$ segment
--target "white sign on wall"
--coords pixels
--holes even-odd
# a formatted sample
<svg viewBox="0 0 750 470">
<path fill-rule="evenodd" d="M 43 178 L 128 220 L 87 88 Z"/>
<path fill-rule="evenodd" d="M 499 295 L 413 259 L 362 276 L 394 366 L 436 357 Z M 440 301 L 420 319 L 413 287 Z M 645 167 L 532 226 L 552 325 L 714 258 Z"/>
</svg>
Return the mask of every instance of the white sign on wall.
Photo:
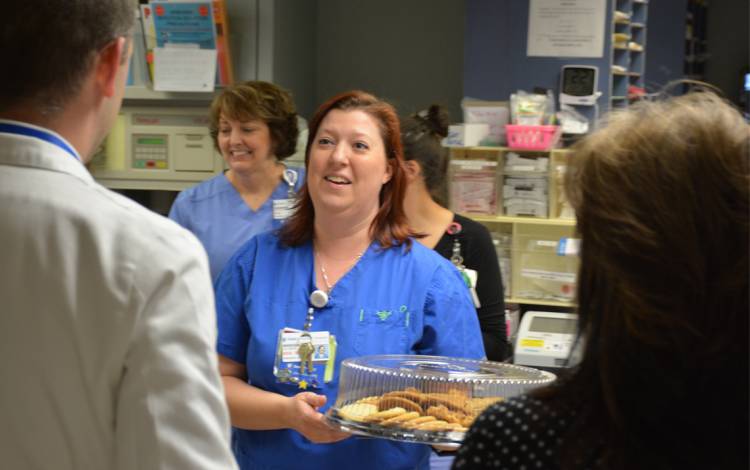
<svg viewBox="0 0 750 470">
<path fill-rule="evenodd" d="M 529 0 L 529 18 L 527 44 L 527 55 L 543 57 L 579 57 L 602 58 L 604 48 L 604 36 L 606 16 L 606 0 Z"/>
</svg>

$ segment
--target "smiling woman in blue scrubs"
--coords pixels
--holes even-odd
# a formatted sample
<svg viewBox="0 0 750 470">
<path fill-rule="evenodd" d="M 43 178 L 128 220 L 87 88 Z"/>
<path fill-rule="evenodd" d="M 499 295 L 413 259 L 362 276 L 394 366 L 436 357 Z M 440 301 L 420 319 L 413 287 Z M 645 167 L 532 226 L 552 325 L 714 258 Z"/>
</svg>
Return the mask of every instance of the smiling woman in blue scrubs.
<svg viewBox="0 0 750 470">
<path fill-rule="evenodd" d="M 322 414 L 336 400 L 341 361 L 350 357 L 373 354 L 423 354 L 478 358 L 484 357 L 481 333 L 472 300 L 457 270 L 447 260 L 413 240 L 404 220 L 403 198 L 406 185 L 398 119 L 391 106 L 364 92 L 349 92 L 333 98 L 319 108 L 311 122 L 306 155 L 307 181 L 300 193 L 300 206 L 280 232 L 270 232 L 257 236 L 244 245 L 229 262 L 216 283 L 220 366 L 235 433 L 234 451 L 242 469 L 427 469 L 430 451 L 429 446 L 349 436 L 330 427 Z M 306 382 L 283 381 L 277 358 L 280 331 L 287 328 L 336 337 L 335 360 L 313 366 L 326 371 L 311 390 Z M 327 298 L 327 302 L 311 302 L 312 292 Z"/>
<path fill-rule="evenodd" d="M 268 82 L 255 81 L 240 83 L 227 88 L 213 100 L 210 111 L 211 131 L 215 146 L 220 152 L 229 168 L 226 172 L 180 193 L 171 208 L 169 217 L 195 234 L 207 250 L 213 281 L 217 278 L 227 261 L 235 251 L 254 235 L 280 226 L 290 214 L 295 195 L 304 180 L 304 170 L 286 167 L 281 161 L 294 153 L 298 135 L 297 116 L 292 98 L 286 90 Z"/>
</svg>

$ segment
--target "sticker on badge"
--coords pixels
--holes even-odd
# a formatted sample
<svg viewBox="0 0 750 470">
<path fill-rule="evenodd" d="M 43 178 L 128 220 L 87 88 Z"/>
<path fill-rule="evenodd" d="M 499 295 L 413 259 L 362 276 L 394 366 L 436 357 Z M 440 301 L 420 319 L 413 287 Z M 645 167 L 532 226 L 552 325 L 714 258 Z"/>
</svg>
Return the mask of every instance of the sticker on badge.
<svg viewBox="0 0 750 470">
<path fill-rule="evenodd" d="M 286 329 L 281 332 L 282 348 L 282 362 L 299 362 L 304 358 L 308 358 L 315 362 L 324 362 L 328 360 L 329 356 L 329 339 L 330 333 L 326 331 L 320 331 L 308 332 L 290 329 Z"/>
<path fill-rule="evenodd" d="M 335 337 L 326 331 L 309 332 L 290 328 L 279 330 L 277 350 L 274 366 L 274 374 L 279 382 L 296 384 L 300 389 L 319 388 L 321 383 L 331 381 L 336 347 Z"/>
<path fill-rule="evenodd" d="M 279 199 L 273 200 L 273 207 L 272 211 L 274 220 L 285 220 L 293 214 L 295 199 L 286 198 L 288 199 Z"/>
</svg>

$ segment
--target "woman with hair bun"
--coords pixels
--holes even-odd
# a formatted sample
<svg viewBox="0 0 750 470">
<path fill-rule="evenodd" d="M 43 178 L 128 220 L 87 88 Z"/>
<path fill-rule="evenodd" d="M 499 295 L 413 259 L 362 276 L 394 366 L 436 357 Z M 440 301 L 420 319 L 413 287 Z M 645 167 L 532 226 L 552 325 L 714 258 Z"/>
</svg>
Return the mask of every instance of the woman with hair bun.
<svg viewBox="0 0 750 470">
<path fill-rule="evenodd" d="M 431 105 L 428 110 L 422 111 L 402 120 L 402 137 L 407 179 L 408 183 L 404 206 L 410 226 L 417 232 L 424 234 L 418 241 L 451 261 L 463 272 L 465 281 L 471 284 L 472 295 L 479 320 L 488 360 L 504 361 L 511 353 L 507 339 L 502 279 L 496 253 L 489 231 L 481 224 L 451 211 L 440 204 L 446 181 L 447 154 L 440 141 L 448 134 L 448 111 L 438 105 Z"/>
</svg>

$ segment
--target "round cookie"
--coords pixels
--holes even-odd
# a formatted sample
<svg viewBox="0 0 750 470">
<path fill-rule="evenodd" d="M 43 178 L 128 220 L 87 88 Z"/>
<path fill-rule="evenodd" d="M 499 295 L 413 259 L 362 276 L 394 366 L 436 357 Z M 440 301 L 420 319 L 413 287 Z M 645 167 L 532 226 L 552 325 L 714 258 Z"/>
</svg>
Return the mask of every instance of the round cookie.
<svg viewBox="0 0 750 470">
<path fill-rule="evenodd" d="M 377 406 L 373 404 L 357 403 L 353 403 L 344 406 L 338 409 L 338 413 L 345 419 L 352 421 L 362 421 L 367 416 L 374 414 L 378 412 Z"/>
</svg>

